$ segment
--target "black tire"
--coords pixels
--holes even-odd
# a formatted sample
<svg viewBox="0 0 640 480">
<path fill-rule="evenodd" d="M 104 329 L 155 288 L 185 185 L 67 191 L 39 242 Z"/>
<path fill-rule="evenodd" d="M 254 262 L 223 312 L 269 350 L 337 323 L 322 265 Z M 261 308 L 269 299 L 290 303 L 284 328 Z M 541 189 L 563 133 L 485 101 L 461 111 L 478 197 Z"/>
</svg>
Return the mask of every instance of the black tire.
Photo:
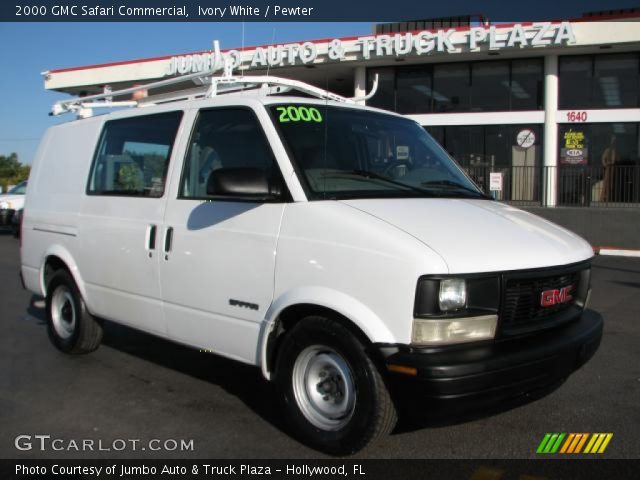
<svg viewBox="0 0 640 480">
<path fill-rule="evenodd" d="M 395 408 L 384 381 L 378 370 L 365 351 L 363 344 L 346 328 L 334 320 L 318 316 L 310 316 L 299 322 L 286 334 L 278 355 L 275 381 L 281 393 L 286 418 L 295 435 L 304 443 L 324 452 L 336 455 L 351 455 L 391 432 L 395 426 L 397 419 Z"/>
<path fill-rule="evenodd" d="M 75 282 L 67 271 L 60 269 L 53 274 L 48 284 L 46 302 L 46 314 L 49 338 L 57 349 L 70 354 L 80 354 L 92 352 L 97 349 L 101 342 L 103 333 L 102 324 L 89 313 Z"/>
</svg>

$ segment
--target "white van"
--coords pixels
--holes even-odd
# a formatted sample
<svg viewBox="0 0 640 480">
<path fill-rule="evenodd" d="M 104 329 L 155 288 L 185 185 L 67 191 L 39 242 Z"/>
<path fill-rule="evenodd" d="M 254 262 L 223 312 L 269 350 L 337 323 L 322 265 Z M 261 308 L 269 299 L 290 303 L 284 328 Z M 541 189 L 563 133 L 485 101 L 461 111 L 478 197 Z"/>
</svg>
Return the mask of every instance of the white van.
<svg viewBox="0 0 640 480">
<path fill-rule="evenodd" d="M 398 115 L 364 107 L 327 93 L 323 98 L 271 95 L 263 88 L 253 91 L 145 105 L 54 126 L 45 133 L 32 167 L 23 219 L 22 276 L 27 289 L 46 297 L 47 328 L 54 345 L 66 353 L 87 353 L 100 346 L 103 318 L 256 366 L 281 389 L 286 418 L 297 437 L 323 451 L 337 454 L 352 453 L 395 428 L 397 408 L 406 396 L 427 410 L 432 401 L 459 402 L 471 407 L 514 397 L 559 383 L 595 354 L 602 335 L 602 316 L 589 309 L 591 246 L 578 236 L 541 218 L 486 197 L 418 123 Z"/>
</svg>

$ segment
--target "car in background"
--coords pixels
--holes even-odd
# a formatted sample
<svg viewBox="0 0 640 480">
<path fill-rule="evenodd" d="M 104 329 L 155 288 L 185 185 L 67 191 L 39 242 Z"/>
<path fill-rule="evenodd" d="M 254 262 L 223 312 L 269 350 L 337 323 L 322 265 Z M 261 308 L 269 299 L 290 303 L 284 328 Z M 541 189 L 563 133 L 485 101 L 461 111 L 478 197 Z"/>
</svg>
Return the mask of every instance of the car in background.
<svg viewBox="0 0 640 480">
<path fill-rule="evenodd" d="M 20 209 L 15 212 L 11 221 L 11 225 L 10 228 L 12 233 L 14 237 L 19 238 L 20 238 L 21 230 L 21 224 L 23 215 L 23 209 Z"/>
<path fill-rule="evenodd" d="M 8 193 L 0 195 L 0 227 L 10 227 L 15 233 L 14 218 L 17 212 L 23 210 L 25 196 L 27 185 L 27 181 L 23 181 L 11 189 L 10 189 Z"/>
</svg>

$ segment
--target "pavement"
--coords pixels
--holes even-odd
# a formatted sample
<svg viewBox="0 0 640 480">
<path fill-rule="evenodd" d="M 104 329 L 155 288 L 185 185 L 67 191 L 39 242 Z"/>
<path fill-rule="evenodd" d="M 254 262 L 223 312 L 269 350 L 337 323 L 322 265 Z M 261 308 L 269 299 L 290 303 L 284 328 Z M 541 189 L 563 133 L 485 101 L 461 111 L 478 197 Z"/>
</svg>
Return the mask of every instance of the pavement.
<svg viewBox="0 0 640 480">
<path fill-rule="evenodd" d="M 316 459 L 323 455 L 297 442 L 285 431 L 276 394 L 256 368 L 165 341 L 107 321 L 103 345 L 91 355 L 67 356 L 53 348 L 47 337 L 42 300 L 21 288 L 19 277 L 19 242 L 9 234 L 0 233 L 0 458 L 26 459 L 47 458 L 143 458 L 147 459 L 250 458 Z M 424 425 L 403 424 L 392 435 L 355 456 L 359 458 L 392 459 L 421 459 L 428 458 L 483 459 L 536 458 L 535 450 L 546 432 L 609 432 L 614 434 L 602 458 L 640 459 L 640 259 L 611 256 L 597 256 L 593 266 L 591 307 L 605 316 L 604 340 L 594 358 L 552 393 L 515 408 L 508 407 L 471 417 Z M 85 440 L 93 442 L 93 450 L 78 451 L 74 446 Z"/>
</svg>

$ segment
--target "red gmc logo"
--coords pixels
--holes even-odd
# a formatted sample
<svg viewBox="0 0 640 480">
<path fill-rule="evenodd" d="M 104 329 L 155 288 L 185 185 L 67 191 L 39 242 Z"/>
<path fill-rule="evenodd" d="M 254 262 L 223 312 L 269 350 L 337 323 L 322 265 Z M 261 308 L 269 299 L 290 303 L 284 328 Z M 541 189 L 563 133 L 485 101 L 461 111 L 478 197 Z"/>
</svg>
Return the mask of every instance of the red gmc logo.
<svg viewBox="0 0 640 480">
<path fill-rule="evenodd" d="M 568 286 L 558 289 L 554 289 L 543 291 L 541 294 L 540 306 L 544 307 L 548 307 L 563 303 L 570 302 L 573 298 L 571 292 L 574 288 L 572 284 Z"/>
</svg>

